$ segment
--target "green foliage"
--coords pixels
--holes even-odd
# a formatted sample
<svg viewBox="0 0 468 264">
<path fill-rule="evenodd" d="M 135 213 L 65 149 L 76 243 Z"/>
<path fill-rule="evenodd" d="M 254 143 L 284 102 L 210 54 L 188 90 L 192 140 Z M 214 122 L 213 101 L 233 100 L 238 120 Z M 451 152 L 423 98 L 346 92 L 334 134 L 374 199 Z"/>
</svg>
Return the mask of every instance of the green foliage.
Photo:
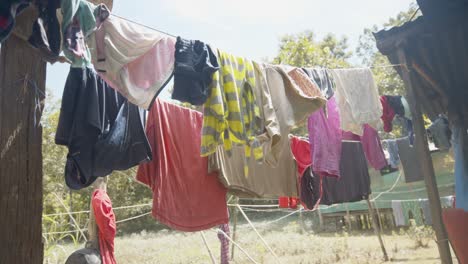
<svg viewBox="0 0 468 264">
<path fill-rule="evenodd" d="M 300 67 L 312 67 L 319 66 L 333 68 L 346 67 L 350 65 L 347 61 L 351 56 L 352 52 L 348 50 L 347 38 L 338 39 L 331 33 L 325 36 L 322 40 L 318 40 L 312 31 L 306 31 L 295 35 L 286 35 L 281 38 L 278 56 L 274 59 L 273 63 L 278 64 L 285 64 Z"/>
<path fill-rule="evenodd" d="M 410 226 L 406 233 L 408 237 L 412 240 L 413 240 L 415 249 L 422 248 L 428 248 L 429 246 L 429 242 L 435 238 L 435 234 L 432 228 L 428 226 L 418 226 L 416 225 L 414 220 L 410 219 Z"/>
<path fill-rule="evenodd" d="M 375 25 L 370 28 L 364 29 L 363 33 L 359 38 L 359 44 L 356 50 L 356 54 L 360 58 L 363 65 L 368 66 L 372 66 L 387 65 L 391 64 L 387 58 L 376 49 L 376 41 L 372 33 L 383 29 L 387 29 L 396 26 L 400 26 L 406 22 L 410 21 L 413 17 L 417 17 L 420 13 L 414 4 L 406 11 L 401 12 L 394 18 L 390 18 L 387 22 L 380 26 Z M 394 67 L 375 67 L 372 69 L 380 94 L 397 95 L 404 94 L 404 87 L 402 81 Z"/>
</svg>

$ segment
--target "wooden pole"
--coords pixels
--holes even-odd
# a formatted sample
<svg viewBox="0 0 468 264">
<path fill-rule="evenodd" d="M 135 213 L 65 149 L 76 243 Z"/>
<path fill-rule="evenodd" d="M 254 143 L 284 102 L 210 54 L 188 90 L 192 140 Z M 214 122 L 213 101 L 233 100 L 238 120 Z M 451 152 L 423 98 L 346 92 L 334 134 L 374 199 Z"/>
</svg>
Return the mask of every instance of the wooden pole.
<svg viewBox="0 0 468 264">
<path fill-rule="evenodd" d="M 237 207 L 238 206 L 234 207 L 233 224 L 233 231 L 232 240 L 236 242 L 237 221 L 238 223 L 238 211 Z M 236 244 L 232 243 L 231 248 L 231 260 L 234 260 L 234 255 L 235 245 Z M 236 206 L 237 205 L 239 204 L 239 199 L 240 198 L 236 197 L 235 202 Z"/>
<path fill-rule="evenodd" d="M 349 207 L 348 203 L 345 204 L 346 208 L 346 220 L 348 231 L 349 232 L 351 232 L 352 227 L 351 224 L 351 218 L 350 214 Z"/>
<path fill-rule="evenodd" d="M 323 231 L 324 227 L 323 218 L 320 207 L 319 208 L 318 206 L 317 211 L 319 218 L 319 225 L 320 231 Z"/>
<path fill-rule="evenodd" d="M 402 67 L 401 74 L 403 80 L 406 88 L 408 101 L 412 113 L 413 121 L 412 119 L 415 135 L 415 143 L 414 143 L 419 162 L 420 168 L 423 174 L 431 210 L 431 214 L 436 235 L 438 248 L 441 260 L 443 264 L 451 264 L 452 260 L 446 231 L 442 219 L 442 212 L 439 193 L 432 161 L 427 143 L 427 137 L 421 110 L 419 103 L 416 99 L 416 94 L 414 84 L 409 69 L 406 67 Z M 407 57 L 405 52 L 401 47 L 398 51 L 398 57 L 401 64 L 408 65 Z"/>
<path fill-rule="evenodd" d="M 382 239 L 380 229 L 378 226 L 378 222 L 376 217 L 375 216 L 375 212 L 369 199 L 368 197 L 366 200 L 368 205 L 369 213 L 369 217 L 370 217 L 372 221 L 372 225 L 374 230 L 374 232 L 378 238 L 382 251 L 384 257 L 384 261 L 389 261 L 389 260 L 385 246 Z"/>
<path fill-rule="evenodd" d="M 24 41 L 11 33 L 9 38 L 1 44 L 0 59 L 0 238 L 0 263 L 18 263 L 43 264 L 42 224 L 43 192 L 42 145 L 42 128 L 39 122 L 42 115 L 44 104 L 46 72 L 46 64 L 41 58 L 39 54 Z M 35 8 L 27 8 L 17 19 L 17 27 L 30 27 L 37 14 Z"/>
<path fill-rule="evenodd" d="M 200 233 L 205 246 L 209 254 L 211 260 L 213 264 L 216 264 L 216 261 L 212 252 L 207 242 L 205 235 L 203 231 L 200 232 Z"/>
<path fill-rule="evenodd" d="M 95 220 L 94 210 L 92 204 L 92 198 L 90 201 L 90 211 L 89 215 L 88 232 L 88 240 L 86 244 L 86 248 L 91 248 L 99 250 L 99 244 L 98 227 Z M 99 177 L 93 184 L 94 190 L 100 189 L 106 191 L 107 191 L 107 177 L 101 178 L 103 177 Z"/>
</svg>

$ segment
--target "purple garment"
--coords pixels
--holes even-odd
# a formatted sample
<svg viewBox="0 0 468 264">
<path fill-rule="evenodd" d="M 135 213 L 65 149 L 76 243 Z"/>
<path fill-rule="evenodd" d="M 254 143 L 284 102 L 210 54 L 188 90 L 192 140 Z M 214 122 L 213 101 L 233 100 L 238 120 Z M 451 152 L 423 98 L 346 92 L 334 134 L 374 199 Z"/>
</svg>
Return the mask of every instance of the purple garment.
<svg viewBox="0 0 468 264">
<path fill-rule="evenodd" d="M 342 138 L 342 133 L 340 127 L 340 115 L 334 95 L 327 101 L 327 115 L 323 108 L 314 113 L 309 117 L 308 121 L 309 139 L 311 150 L 312 171 L 315 173 L 326 176 L 331 176 L 340 177 L 340 168 L 341 150 L 342 146 L 341 142 Z"/>
<path fill-rule="evenodd" d="M 223 264 L 229 264 L 229 241 L 223 233 L 219 232 L 218 233 L 218 237 L 220 241 L 221 245 L 221 258 L 220 263 Z M 219 229 L 223 231 L 225 234 L 229 236 L 230 235 L 229 224 L 223 224 L 219 226 Z"/>
<path fill-rule="evenodd" d="M 371 166 L 377 170 L 379 170 L 387 166 L 387 162 L 382 147 L 380 139 L 376 130 L 367 124 L 363 126 L 363 135 L 359 136 L 351 132 L 343 132 L 343 139 L 346 140 L 361 141 L 365 155 L 368 162 Z"/>
<path fill-rule="evenodd" d="M 361 143 L 362 143 L 366 158 L 371 166 L 378 171 L 388 165 L 382 148 L 381 141 L 379 137 L 378 133 L 375 129 L 370 126 L 366 124 L 364 128 L 363 134 L 361 138 Z"/>
</svg>

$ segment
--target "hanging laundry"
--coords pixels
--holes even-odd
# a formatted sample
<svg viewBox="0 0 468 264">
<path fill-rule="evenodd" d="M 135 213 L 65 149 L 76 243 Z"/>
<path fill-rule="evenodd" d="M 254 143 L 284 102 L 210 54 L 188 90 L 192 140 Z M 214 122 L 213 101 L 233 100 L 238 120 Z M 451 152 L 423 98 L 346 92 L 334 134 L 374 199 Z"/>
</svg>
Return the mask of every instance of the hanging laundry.
<svg viewBox="0 0 468 264">
<path fill-rule="evenodd" d="M 424 225 L 423 220 L 423 216 L 421 210 L 419 201 L 402 201 L 401 203 L 404 217 L 407 224 L 408 225 L 410 225 L 410 219 L 414 220 L 414 223 L 418 226 Z"/>
<path fill-rule="evenodd" d="M 456 208 L 462 209 L 468 212 L 468 158 L 464 152 L 466 149 L 464 151 L 463 143 L 467 144 L 468 137 L 466 129 L 459 127 L 453 127 L 452 130 L 453 133 L 452 140 L 455 162 L 455 172 L 454 170 L 455 178 Z"/>
<path fill-rule="evenodd" d="M 112 203 L 106 191 L 99 189 L 94 191 L 92 198 L 92 202 L 93 211 L 98 229 L 99 244 L 100 252 L 102 259 L 102 264 L 116 264 L 114 253 L 114 241 L 116 234 L 116 221 L 112 206 Z"/>
<path fill-rule="evenodd" d="M 308 120 L 308 125 L 312 170 L 319 175 L 332 176 L 340 177 L 340 171 L 339 169 L 340 165 L 342 132 L 340 128 L 340 121 L 339 110 L 336 103 L 335 97 L 333 96 L 328 101 L 326 107 L 326 114 L 323 108 L 312 114 Z"/>
<path fill-rule="evenodd" d="M 300 178 L 300 199 L 307 209 L 312 210 L 315 206 L 320 198 L 320 176 L 313 173 L 310 166 L 304 172 Z"/>
<path fill-rule="evenodd" d="M 387 166 L 387 161 L 382 147 L 380 138 L 376 130 L 370 126 L 366 124 L 364 127 L 364 131 L 360 141 L 361 141 L 364 151 L 366 158 L 371 166 L 375 169 L 379 170 Z"/>
<path fill-rule="evenodd" d="M 220 241 L 221 246 L 220 249 L 220 264 L 229 264 L 229 239 L 224 235 L 230 236 L 229 224 L 223 224 L 219 226 L 219 229 L 223 232 L 218 232 L 217 236 Z"/>
<path fill-rule="evenodd" d="M 370 184 L 370 178 L 367 164 L 362 146 L 360 142 L 350 142 L 344 141 L 342 144 L 342 153 L 340 161 L 341 178 L 331 177 L 322 177 L 322 184 L 323 194 L 321 198 L 320 204 L 327 205 L 349 202 L 355 202 L 367 199 L 371 193 Z M 319 180 L 317 176 L 315 180 Z"/>
<path fill-rule="evenodd" d="M 420 181 L 424 179 L 421 171 L 421 167 L 419 163 L 419 159 L 414 146 L 410 146 L 410 142 L 408 137 L 397 139 L 398 153 L 401 161 L 406 182 L 408 183 L 413 182 Z"/>
<path fill-rule="evenodd" d="M 336 85 L 336 97 L 339 109 L 341 120 L 341 129 L 345 131 L 350 131 L 358 135 L 362 135 L 363 131 L 363 125 L 368 124 L 378 130 L 381 126 L 382 106 L 379 100 L 378 92 L 374 80 L 372 73 L 369 68 L 363 69 L 344 69 L 332 70 L 333 75 Z"/>
<path fill-rule="evenodd" d="M 382 145 L 387 151 L 389 155 L 388 162 L 389 165 L 393 168 L 397 168 L 400 162 L 398 151 L 398 146 L 396 140 L 392 139 L 387 139 L 389 140 L 384 140 L 382 141 Z"/>
<path fill-rule="evenodd" d="M 303 68 L 303 70 L 319 88 L 321 91 L 323 96 L 328 100 L 334 95 L 335 85 L 332 74 L 331 74 L 330 70 L 323 68 Z"/>
<path fill-rule="evenodd" d="M 9 36 L 13 29 L 15 25 L 15 20 L 18 15 L 31 4 L 32 0 L 2 0 L 0 3 L 0 43 L 6 40 Z"/>
<path fill-rule="evenodd" d="M 33 24 L 31 36 L 29 37 L 28 42 L 34 47 L 40 50 L 44 58 L 52 63 L 57 61 L 61 50 L 61 35 L 60 25 L 57 16 L 57 9 L 60 8 L 61 0 L 53 0 L 47 1 L 43 0 L 41 1 L 36 1 L 36 5 L 39 12 L 39 16 Z"/>
<path fill-rule="evenodd" d="M 96 22 L 95 11 L 100 9 L 95 5 L 85 0 L 61 0 L 61 9 L 63 17 L 61 28 L 63 37 L 63 50 L 64 54 L 71 62 L 71 67 L 82 68 L 91 67 L 91 56 L 90 51 L 85 41 L 87 37 L 91 35 L 96 28 Z"/>
<path fill-rule="evenodd" d="M 257 105 L 263 105 L 265 125 L 269 140 L 262 144 L 264 150 L 266 163 L 260 164 L 252 158 L 246 159 L 244 146 L 233 146 L 230 156 L 221 145 L 216 152 L 210 159 L 210 165 L 211 169 L 219 171 L 220 180 L 229 190 L 243 197 L 259 197 L 276 198 L 281 196 L 298 197 L 296 164 L 293 157 L 288 136 L 291 129 L 306 118 L 314 111 L 320 109 L 325 103 L 324 99 L 306 96 L 304 91 L 291 78 L 288 74 L 288 70 L 280 66 L 264 65 L 257 64 L 264 72 L 262 76 L 266 76 L 266 84 L 258 88 L 269 91 L 264 93 L 264 99 L 271 100 L 272 106 L 264 102 Z M 244 165 L 248 167 L 248 174 L 245 173 Z"/>
<path fill-rule="evenodd" d="M 71 67 L 64 90 L 58 125 L 55 137 L 56 144 L 67 146 L 69 150 L 65 172 L 65 179 L 68 187 L 75 190 L 84 188 L 90 185 L 100 176 L 106 176 L 115 170 L 126 170 L 137 165 L 141 162 L 151 160 L 151 149 L 145 135 L 139 109 L 134 105 L 128 103 L 125 99 L 98 77 L 92 69 L 86 68 L 77 68 Z"/>
<path fill-rule="evenodd" d="M 212 76 L 219 68 L 218 61 L 210 46 L 198 40 L 188 40 L 178 37 L 175 48 L 174 88 L 173 88 L 172 99 L 178 100 L 184 102 L 188 102 L 194 105 L 201 105 L 205 103 L 210 93 L 209 86 L 212 81 Z"/>
<path fill-rule="evenodd" d="M 253 149 L 254 158 L 259 161 L 263 161 L 263 151 L 260 143 L 255 137 L 263 128 L 258 127 L 261 120 L 260 111 L 253 91 L 256 87 L 254 67 L 252 62 L 243 58 L 237 57 L 218 50 L 218 56 L 220 63 L 220 71 L 215 73 L 213 79 L 210 96 L 204 105 L 203 128 L 202 133 L 201 154 L 204 158 L 214 153 L 219 145 L 223 146 L 229 154 L 234 144 L 240 144 L 245 146 L 245 156 L 249 159 Z"/>
<path fill-rule="evenodd" d="M 395 222 L 395 226 L 406 226 L 407 224 L 405 217 L 403 212 L 402 201 L 394 200 L 393 199 L 391 203 L 392 205 L 392 210 Z"/>
<path fill-rule="evenodd" d="M 291 150 L 296 161 L 299 175 L 303 175 L 305 170 L 309 167 L 311 166 L 311 161 L 310 146 L 309 142 L 298 137 L 293 136 L 292 135 L 290 145 L 291 143 Z"/>
<path fill-rule="evenodd" d="M 101 14 L 96 14 L 99 19 L 98 29 L 94 33 L 89 36 L 87 41 L 91 51 L 92 62 L 99 75 L 115 89 L 116 89 L 126 98 L 132 103 L 144 109 L 149 109 L 153 101 L 169 81 L 173 74 L 175 58 L 175 47 L 176 39 L 120 18 L 110 15 L 106 16 L 107 11 L 101 10 Z"/>
<path fill-rule="evenodd" d="M 410 120 L 412 120 L 412 117 L 410 108 L 408 103 L 405 97 L 403 97 L 402 95 L 401 100 L 404 110 L 404 117 Z"/>
<path fill-rule="evenodd" d="M 468 221 L 468 212 L 460 209 L 443 209 L 442 212 L 442 217 L 445 228 L 447 232 L 448 238 L 453 249 L 460 264 L 461 263 L 468 263 L 468 251 L 466 250 L 468 243 L 468 229 L 467 225 Z"/>
<path fill-rule="evenodd" d="M 449 122 L 446 116 L 440 114 L 428 128 L 427 131 L 428 136 L 438 149 L 443 150 L 445 151 L 450 149 L 451 145 L 450 141 L 451 137 L 451 131 L 449 127 Z"/>
<path fill-rule="evenodd" d="M 152 214 L 160 222 L 174 229 L 182 231 L 199 231 L 223 224 L 228 223 L 228 212 L 226 198 L 226 190 L 218 180 L 216 173 L 208 173 L 208 159 L 199 156 L 202 121 L 201 113 L 156 99 L 148 116 L 147 133 L 155 158 L 153 162 L 139 165 L 137 176 L 137 180 L 150 187 L 153 192 L 153 205 Z"/>
<path fill-rule="evenodd" d="M 404 106 L 402 100 L 402 96 L 397 96 L 385 95 L 386 101 L 387 103 L 392 109 L 395 114 L 403 117 L 404 115 L 405 117 L 405 111 Z"/>
<path fill-rule="evenodd" d="M 388 102 L 388 100 L 386 96 L 381 96 L 380 99 L 382 105 L 383 113 L 381 118 L 383 122 L 384 126 L 384 131 L 388 133 L 392 131 L 393 127 L 392 126 L 392 122 L 395 116 L 395 112 Z"/>
</svg>

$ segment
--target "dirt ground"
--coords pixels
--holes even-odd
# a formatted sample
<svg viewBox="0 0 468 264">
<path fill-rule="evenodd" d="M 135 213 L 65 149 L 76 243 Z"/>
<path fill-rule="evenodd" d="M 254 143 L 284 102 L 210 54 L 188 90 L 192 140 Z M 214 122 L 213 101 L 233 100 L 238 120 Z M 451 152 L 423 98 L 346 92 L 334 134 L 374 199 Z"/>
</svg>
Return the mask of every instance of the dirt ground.
<svg viewBox="0 0 468 264">
<path fill-rule="evenodd" d="M 315 234 L 311 232 L 302 231 L 296 223 L 289 223 L 288 225 L 278 228 L 259 228 L 260 233 L 279 258 L 277 262 L 274 256 L 269 252 L 254 231 L 247 225 L 240 225 L 237 230 L 237 243 L 258 263 L 297 263 L 306 264 L 347 263 L 351 264 L 384 263 L 380 246 L 377 239 L 373 234 L 339 233 Z M 212 263 L 202 239 L 201 233 L 183 233 L 172 231 L 161 231 L 157 233 L 142 231 L 141 233 L 116 238 L 115 245 L 115 251 L 117 262 L 121 264 L 186 263 Z M 414 264 L 419 263 L 440 263 L 435 242 L 428 239 L 428 247 L 416 247 L 415 237 L 399 232 L 394 232 L 383 236 L 384 241 L 387 251 L 392 263 Z M 81 245 L 66 244 L 49 247 L 45 254 L 45 263 L 64 263 L 68 255 L 75 250 L 79 249 Z M 207 229 L 204 233 L 217 264 L 219 263 L 220 245 L 216 231 Z M 230 263 L 252 263 L 240 249 L 236 248 L 234 260 Z M 454 256 L 454 264 L 457 262 Z"/>
</svg>

